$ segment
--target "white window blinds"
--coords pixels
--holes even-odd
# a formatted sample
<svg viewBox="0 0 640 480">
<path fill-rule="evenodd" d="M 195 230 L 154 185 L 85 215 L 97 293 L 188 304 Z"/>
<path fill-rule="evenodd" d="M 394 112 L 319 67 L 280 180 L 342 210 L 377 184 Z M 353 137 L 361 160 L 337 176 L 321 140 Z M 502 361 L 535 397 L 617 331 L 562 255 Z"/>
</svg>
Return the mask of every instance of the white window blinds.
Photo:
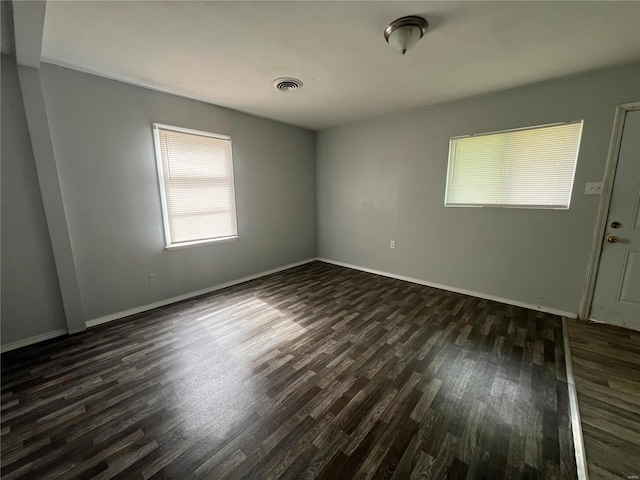
<svg viewBox="0 0 640 480">
<path fill-rule="evenodd" d="M 476 206 L 568 209 L 576 166 L 583 121 L 463 137 L 455 137 L 450 140 L 449 162 L 445 200 L 445 206 Z"/>
<path fill-rule="evenodd" d="M 161 125 L 154 123 L 154 134 L 164 218 L 167 247 L 236 236 L 237 232 L 231 141 L 229 137 Z"/>
</svg>

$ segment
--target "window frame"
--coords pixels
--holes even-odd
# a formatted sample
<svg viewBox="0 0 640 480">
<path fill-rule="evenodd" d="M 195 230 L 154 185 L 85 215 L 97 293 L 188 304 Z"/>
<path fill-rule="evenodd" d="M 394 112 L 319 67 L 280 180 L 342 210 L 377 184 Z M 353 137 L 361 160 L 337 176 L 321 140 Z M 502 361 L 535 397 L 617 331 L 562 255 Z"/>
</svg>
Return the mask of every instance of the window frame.
<svg viewBox="0 0 640 480">
<path fill-rule="evenodd" d="M 447 166 L 444 202 L 444 206 L 448 208 L 501 208 L 518 209 L 541 210 L 569 210 L 575 184 L 575 180 L 584 126 L 584 119 L 545 124 L 523 127 L 473 134 L 461 135 L 450 137 L 447 161 Z M 580 124 L 580 131 L 578 137 L 571 179 L 571 186 L 568 193 L 568 200 L 566 206 L 554 206 L 518 204 L 448 204 L 449 183 L 451 166 L 451 154 L 454 147 L 454 140 L 458 140 L 468 138 L 473 138 L 532 130 L 537 130 L 574 124 Z"/>
<path fill-rule="evenodd" d="M 165 250 L 169 251 L 200 246 L 209 244 L 233 241 L 239 239 L 238 227 L 234 164 L 233 149 L 233 145 L 231 137 L 226 135 L 191 129 L 153 122 L 152 127 L 157 173 L 157 177 L 160 194 L 164 234 L 165 238 Z M 193 135 L 195 135 L 229 141 L 229 145 L 231 152 L 231 183 L 233 191 L 234 218 L 236 235 L 197 240 L 175 243 L 171 243 L 171 235 L 169 221 L 169 213 L 167 203 L 167 198 L 165 188 L 163 160 L 162 158 L 160 140 L 160 130 L 166 130 Z"/>
</svg>

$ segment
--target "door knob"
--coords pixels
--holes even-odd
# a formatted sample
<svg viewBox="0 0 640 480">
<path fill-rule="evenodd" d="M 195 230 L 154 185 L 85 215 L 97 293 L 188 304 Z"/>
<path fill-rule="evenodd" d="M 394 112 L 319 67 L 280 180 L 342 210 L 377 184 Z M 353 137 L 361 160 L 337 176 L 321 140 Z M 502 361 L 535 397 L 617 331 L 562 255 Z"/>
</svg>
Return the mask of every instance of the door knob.
<svg viewBox="0 0 640 480">
<path fill-rule="evenodd" d="M 620 240 L 619 239 L 617 236 L 611 235 L 607 237 L 607 242 L 612 243 L 616 243 Z"/>
</svg>

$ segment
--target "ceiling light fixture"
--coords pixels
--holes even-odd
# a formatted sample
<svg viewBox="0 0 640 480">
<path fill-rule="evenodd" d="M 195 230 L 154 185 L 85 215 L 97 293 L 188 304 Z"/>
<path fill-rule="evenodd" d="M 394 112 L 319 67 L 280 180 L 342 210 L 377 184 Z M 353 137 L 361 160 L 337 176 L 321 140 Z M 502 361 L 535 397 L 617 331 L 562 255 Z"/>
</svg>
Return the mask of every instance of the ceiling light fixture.
<svg viewBox="0 0 640 480">
<path fill-rule="evenodd" d="M 299 90 L 303 85 L 302 81 L 295 78 L 289 77 L 282 77 L 284 78 L 279 78 L 273 81 L 272 84 L 275 89 L 282 92 L 289 92 Z"/>
<path fill-rule="evenodd" d="M 410 49 L 414 47 L 427 31 L 428 25 L 424 18 L 416 16 L 406 16 L 393 21 L 388 25 L 384 31 L 384 37 L 388 44 L 403 55 Z"/>
</svg>

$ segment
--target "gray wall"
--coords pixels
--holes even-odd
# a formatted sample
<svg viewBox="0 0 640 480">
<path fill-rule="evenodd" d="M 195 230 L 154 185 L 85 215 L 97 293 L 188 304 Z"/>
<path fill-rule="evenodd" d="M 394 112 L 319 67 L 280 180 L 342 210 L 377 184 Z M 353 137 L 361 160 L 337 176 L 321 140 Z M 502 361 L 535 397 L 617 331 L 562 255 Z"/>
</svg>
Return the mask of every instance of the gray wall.
<svg viewBox="0 0 640 480">
<path fill-rule="evenodd" d="M 57 330 L 66 329 L 66 325 L 60 292 L 29 135 L 14 57 L 2 55 L 1 72 L 1 158 L 1 317 L 1 340 L 4 345 Z"/>
<path fill-rule="evenodd" d="M 315 136 L 313 132 L 196 101 L 154 91 L 48 64 L 41 64 L 41 76 L 62 192 L 86 321 L 209 287 L 315 256 L 316 249 L 315 212 Z M 233 145 L 239 240 L 165 252 L 162 217 L 151 126 L 153 122 L 230 135 Z M 158 285 L 149 285 L 147 275 L 158 274 Z"/>
<path fill-rule="evenodd" d="M 319 133 L 317 144 L 317 196 L 319 256 L 360 266 L 555 309 L 577 313 L 585 276 L 595 219 L 600 195 L 584 195 L 585 182 L 602 180 L 616 104 L 640 100 L 640 63 L 575 77 L 557 80 L 392 116 L 386 116 L 328 129 Z M 571 205 L 569 211 L 481 208 L 444 208 L 444 200 L 449 138 L 455 136 L 572 120 L 584 119 L 584 128 Z M 398 243 L 395 251 L 388 248 L 391 239 Z"/>
<path fill-rule="evenodd" d="M 222 108 L 43 63 L 41 76 L 86 320 L 120 312 L 319 255 L 326 258 L 455 287 L 572 312 L 578 308 L 599 196 L 584 196 L 584 182 L 602 179 L 615 105 L 640 98 L 640 64 L 632 65 L 338 127 L 315 133 Z M 447 208 L 443 206 L 449 137 L 575 119 L 586 121 L 570 211 Z M 65 328 L 64 316 L 14 61 L 2 57 L 2 344 Z M 236 241 L 166 252 L 164 238 L 151 128 L 152 121 L 230 135 L 233 140 L 240 239 Z M 146 275 L 156 272 L 160 284 L 151 287 Z M 391 238 L 398 243 L 394 251 L 387 246 Z"/>
</svg>

